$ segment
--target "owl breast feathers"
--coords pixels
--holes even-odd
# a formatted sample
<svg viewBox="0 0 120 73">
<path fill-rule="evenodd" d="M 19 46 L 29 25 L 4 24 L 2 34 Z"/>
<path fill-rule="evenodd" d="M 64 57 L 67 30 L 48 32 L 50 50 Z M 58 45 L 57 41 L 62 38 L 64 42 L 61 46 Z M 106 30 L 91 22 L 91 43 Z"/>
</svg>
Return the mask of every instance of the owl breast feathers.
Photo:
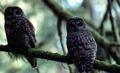
<svg viewBox="0 0 120 73">
<path fill-rule="evenodd" d="M 79 18 L 72 18 L 68 20 L 67 23 L 67 41 L 68 55 L 73 61 L 77 68 L 80 73 L 90 73 L 92 72 L 92 68 L 94 61 L 96 57 L 97 45 L 92 35 L 85 26 L 85 22 L 83 22 L 83 20 Z"/>
</svg>

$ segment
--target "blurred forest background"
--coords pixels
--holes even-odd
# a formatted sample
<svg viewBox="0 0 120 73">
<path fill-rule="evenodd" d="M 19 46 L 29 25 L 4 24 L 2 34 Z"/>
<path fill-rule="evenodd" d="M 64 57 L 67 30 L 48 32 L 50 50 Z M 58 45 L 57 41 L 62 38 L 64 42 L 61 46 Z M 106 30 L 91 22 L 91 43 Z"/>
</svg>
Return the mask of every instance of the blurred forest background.
<svg viewBox="0 0 120 73">
<path fill-rule="evenodd" d="M 90 28 L 90 30 L 95 38 L 98 44 L 97 60 L 98 59 L 104 61 L 107 63 L 114 64 L 120 64 L 120 47 L 119 49 L 120 37 L 119 35 L 120 31 L 120 4 L 119 0 L 49 0 L 47 1 L 51 1 L 58 9 L 64 11 L 65 13 L 69 13 L 73 16 L 77 16 L 83 18 L 87 23 Z M 18 6 L 23 9 L 24 12 L 26 16 L 33 24 L 35 28 L 36 35 L 38 47 L 38 49 L 51 52 L 53 53 L 57 53 L 62 54 L 62 55 L 67 53 L 66 40 L 66 25 L 65 27 L 67 15 L 61 12 L 61 14 L 56 14 L 58 13 L 53 11 L 55 10 L 50 9 L 55 7 L 49 7 L 49 4 L 48 7 L 44 0 L 0 0 L 0 44 L 7 44 L 7 42 L 4 27 L 4 10 L 9 6 Z M 35 71 L 33 70 L 28 62 L 21 59 L 14 59 L 10 58 L 6 52 L 0 52 L 0 73 L 35 73 Z M 39 58 L 38 60 L 38 64 L 40 72 L 43 73 L 77 73 L 75 67 L 72 65 L 68 66 L 67 64 L 62 64 L 62 63 Z M 58 30 L 60 29 L 61 26 L 62 34 L 62 41 L 65 48 L 66 49 L 62 49 L 59 38 L 58 34 Z M 107 72 L 95 70 L 95 73 L 105 73 Z M 62 26 L 58 25 L 60 24 L 64 24 Z"/>
</svg>

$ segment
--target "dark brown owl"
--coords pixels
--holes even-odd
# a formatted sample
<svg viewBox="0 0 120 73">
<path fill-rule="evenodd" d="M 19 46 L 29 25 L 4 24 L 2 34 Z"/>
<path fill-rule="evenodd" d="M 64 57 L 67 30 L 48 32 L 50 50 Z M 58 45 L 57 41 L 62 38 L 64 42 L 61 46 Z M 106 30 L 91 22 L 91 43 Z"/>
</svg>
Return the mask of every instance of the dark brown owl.
<svg viewBox="0 0 120 73">
<path fill-rule="evenodd" d="M 12 6 L 14 7 L 10 7 L 6 8 L 5 13 L 4 12 L 5 18 L 4 16 L 5 20 L 5 30 L 8 43 L 8 46 L 12 48 L 14 51 L 25 52 L 30 48 L 35 48 L 35 44 L 36 42 L 34 28 L 30 21 L 29 20 L 25 18 L 24 14 L 21 8 L 20 8 L 16 6 Z M 25 57 L 29 62 L 30 63 L 32 67 L 36 67 L 37 63 L 37 62 L 36 58 L 32 57 Z M 17 52 L 13 52 L 8 54 L 13 54 L 11 55 L 17 57 L 22 56 L 22 55 L 15 53 Z"/>
<path fill-rule="evenodd" d="M 86 23 L 80 18 L 74 17 L 76 18 L 72 18 L 67 21 L 67 28 L 66 26 L 67 32 L 67 41 L 68 55 L 70 58 L 74 63 L 80 73 L 91 73 L 92 71 L 93 64 L 96 57 L 97 46 L 96 42 L 93 37 L 91 33 L 90 33 L 86 27 Z"/>
</svg>

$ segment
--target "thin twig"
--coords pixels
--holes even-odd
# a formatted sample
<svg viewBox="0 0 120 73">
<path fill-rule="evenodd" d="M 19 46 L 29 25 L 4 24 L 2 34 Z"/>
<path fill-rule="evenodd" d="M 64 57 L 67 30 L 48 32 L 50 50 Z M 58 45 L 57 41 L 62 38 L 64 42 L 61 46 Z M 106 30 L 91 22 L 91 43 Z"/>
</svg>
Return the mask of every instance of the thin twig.
<svg viewBox="0 0 120 73">
<path fill-rule="evenodd" d="M 64 47 L 62 39 L 62 33 L 61 29 L 62 25 L 62 19 L 58 17 L 58 18 L 57 24 L 58 34 L 60 41 L 62 49 L 64 55 L 67 55 L 67 53 Z M 69 68 L 69 73 L 72 73 L 71 67 L 67 64 L 68 70 Z"/>
<path fill-rule="evenodd" d="M 62 33 L 61 29 L 62 25 L 62 19 L 60 18 L 58 18 L 57 22 L 57 26 L 58 34 L 60 42 L 62 49 L 62 50 L 64 54 L 65 56 L 66 54 L 66 52 L 63 44 L 62 37 Z"/>
<path fill-rule="evenodd" d="M 112 30 L 114 38 L 114 40 L 118 42 L 119 44 L 119 32 L 117 26 L 114 22 L 114 19 L 112 15 L 112 7 L 111 9 L 112 4 L 112 0 L 108 0 L 108 5 L 109 5 L 108 9 L 109 11 L 110 21 L 112 26 Z"/>
<path fill-rule="evenodd" d="M 100 25 L 100 31 L 101 35 L 104 35 L 105 32 L 104 27 L 104 22 L 106 21 L 108 14 L 109 10 L 108 7 L 109 9 L 109 4 L 107 4 L 107 7 L 104 15 Z"/>
<path fill-rule="evenodd" d="M 115 42 L 119 43 L 120 42 L 119 39 L 120 39 L 119 36 L 119 31 L 116 24 L 114 23 L 114 19 L 112 15 L 112 1 L 114 0 L 108 0 L 108 2 L 109 8 L 108 6 L 109 13 L 109 17 L 112 27 L 112 31 L 114 39 Z M 114 47 L 109 50 L 109 51 L 113 57 L 114 60 L 115 58 L 115 61 L 119 64 L 120 64 L 120 60 L 119 53 L 116 51 L 118 50 L 119 52 L 119 48 L 117 50 L 115 47 Z"/>
<path fill-rule="evenodd" d="M 120 8 L 120 1 L 118 0 L 115 1 L 118 3 L 118 4 Z"/>
</svg>

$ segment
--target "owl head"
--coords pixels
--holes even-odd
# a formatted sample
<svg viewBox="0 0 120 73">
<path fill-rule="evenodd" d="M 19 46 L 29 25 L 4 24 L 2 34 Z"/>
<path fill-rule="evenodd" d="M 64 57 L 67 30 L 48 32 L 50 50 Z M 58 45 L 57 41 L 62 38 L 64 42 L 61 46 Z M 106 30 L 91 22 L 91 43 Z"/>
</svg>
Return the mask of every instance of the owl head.
<svg viewBox="0 0 120 73">
<path fill-rule="evenodd" d="M 7 7 L 4 13 L 5 17 L 5 19 L 14 19 L 24 16 L 24 14 L 21 8 L 17 7 L 18 6 L 14 6 L 12 7 Z"/>
<path fill-rule="evenodd" d="M 81 30 L 79 29 L 84 29 L 85 27 L 85 23 L 83 19 L 76 17 L 72 18 L 71 18 L 67 20 L 67 27 L 66 25 L 67 32 L 75 32 Z"/>
</svg>

